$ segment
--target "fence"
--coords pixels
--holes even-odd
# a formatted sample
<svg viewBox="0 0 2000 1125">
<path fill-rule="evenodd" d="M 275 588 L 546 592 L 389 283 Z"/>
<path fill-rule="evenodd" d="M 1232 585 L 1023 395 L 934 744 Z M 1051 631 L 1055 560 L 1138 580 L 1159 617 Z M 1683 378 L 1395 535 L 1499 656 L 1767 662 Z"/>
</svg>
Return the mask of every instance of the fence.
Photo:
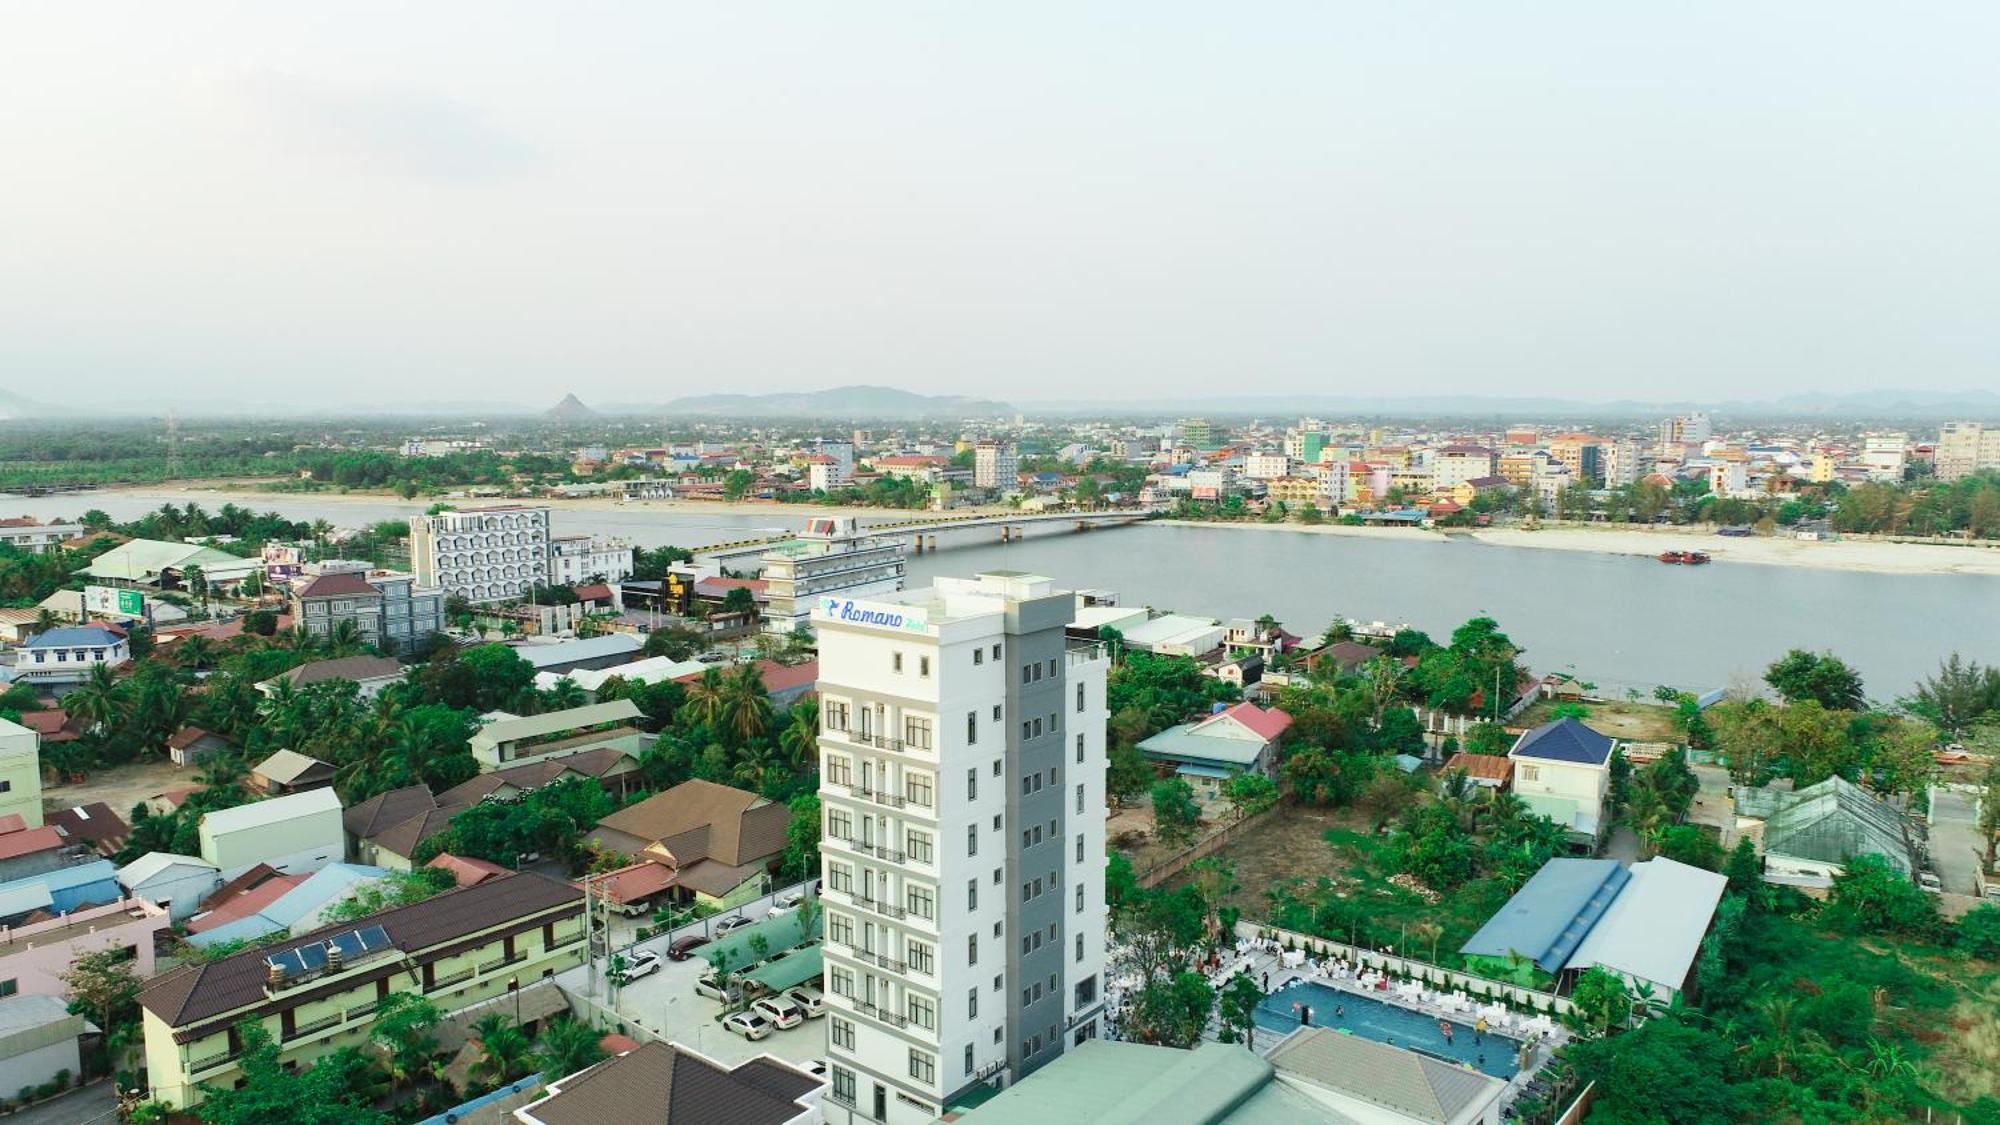
<svg viewBox="0 0 2000 1125">
<path fill-rule="evenodd" d="M 1191 863 L 1217 851 L 1238 835 L 1272 815 L 1273 809 L 1237 821 L 1182 851 L 1155 864 L 1136 876 L 1140 887 L 1150 889 L 1183 870 Z"/>
<path fill-rule="evenodd" d="M 1367 949 L 1332 939 L 1303 934 L 1248 920 L 1240 920 L 1237 925 L 1237 937 L 1249 939 L 1267 937 L 1303 949 L 1320 958 L 1335 957 L 1387 972 L 1415 977 L 1435 987 L 1459 989 L 1479 997 L 1505 1000 L 1518 1006 L 1528 1006 L 1539 1012 L 1569 1013 L 1574 1007 L 1568 998 L 1443 967 L 1428 962 Z"/>
</svg>

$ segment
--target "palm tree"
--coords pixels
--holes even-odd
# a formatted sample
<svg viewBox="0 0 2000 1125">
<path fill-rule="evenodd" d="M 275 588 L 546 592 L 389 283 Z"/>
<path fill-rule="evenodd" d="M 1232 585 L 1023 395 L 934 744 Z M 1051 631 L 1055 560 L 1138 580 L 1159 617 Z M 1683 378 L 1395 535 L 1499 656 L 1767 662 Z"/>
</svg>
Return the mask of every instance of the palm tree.
<svg viewBox="0 0 2000 1125">
<path fill-rule="evenodd" d="M 733 768 L 733 779 L 750 789 L 761 792 L 765 790 L 769 781 L 783 772 L 783 765 L 776 754 L 766 743 L 752 741 L 743 747 Z"/>
<path fill-rule="evenodd" d="M 496 1085 L 511 1081 L 527 1071 L 531 1064 L 532 1042 L 520 1028 L 500 1012 L 490 1012 L 474 1022 L 472 1029 L 481 1049 L 481 1057 L 470 1066 L 470 1077 L 483 1084 Z"/>
<path fill-rule="evenodd" d="M 33 627 L 34 634 L 40 634 L 63 626 L 63 619 L 52 610 L 45 607 L 38 610 Z"/>
<path fill-rule="evenodd" d="M 1421 941 L 1428 941 L 1431 948 L 1431 964 L 1437 964 L 1437 945 L 1443 932 L 1443 927 L 1437 922 L 1426 920 L 1413 924 L 1410 928 L 1410 933 Z"/>
<path fill-rule="evenodd" d="M 740 664 L 728 675 L 725 686 L 729 724 L 744 743 L 759 737 L 768 729 L 771 707 L 768 691 L 764 684 L 761 671 L 757 664 Z"/>
<path fill-rule="evenodd" d="M 571 677 L 563 676 L 545 693 L 548 706 L 550 710 L 565 710 L 583 706 L 585 702 L 585 692 Z"/>
<path fill-rule="evenodd" d="M 334 530 L 330 522 L 324 519 L 317 519 L 312 522 L 310 529 L 315 545 L 324 550 L 327 540 Z"/>
<path fill-rule="evenodd" d="M 537 1054 L 541 1062 L 540 1070 L 545 1074 L 568 1076 L 574 1074 L 606 1058 L 606 1053 L 600 1042 L 601 1034 L 589 1025 L 567 1017 L 561 1017 L 546 1026 L 537 1046 Z"/>
<path fill-rule="evenodd" d="M 79 721 L 88 733 L 101 733 L 118 719 L 124 708 L 124 691 L 112 668 L 103 664 L 93 665 L 84 682 L 63 699 L 65 711 Z"/>
<path fill-rule="evenodd" d="M 788 721 L 778 737 L 778 744 L 785 755 L 794 774 L 804 773 L 817 758 L 817 743 L 819 731 L 819 712 L 817 704 L 813 699 L 807 698 L 794 703 L 788 711 Z"/>
<path fill-rule="evenodd" d="M 363 640 L 358 623 L 350 618 L 340 620 L 334 626 L 330 635 L 330 645 L 335 654 L 351 654 L 362 648 Z"/>
<path fill-rule="evenodd" d="M 206 669 L 214 663 L 216 652 L 214 642 L 200 634 L 191 634 L 176 643 L 174 654 L 176 661 L 186 668 Z"/>
<path fill-rule="evenodd" d="M 713 729 L 719 727 L 730 706 L 728 695 L 721 671 L 711 666 L 687 689 L 686 703 L 698 721 Z"/>
<path fill-rule="evenodd" d="M 1455 819 L 1464 821 L 1468 832 L 1472 830 L 1476 817 L 1476 806 L 1480 793 L 1479 785 L 1471 781 L 1465 769 L 1453 769 L 1446 772 L 1439 781 L 1438 792 L 1440 802 L 1451 811 Z"/>
</svg>

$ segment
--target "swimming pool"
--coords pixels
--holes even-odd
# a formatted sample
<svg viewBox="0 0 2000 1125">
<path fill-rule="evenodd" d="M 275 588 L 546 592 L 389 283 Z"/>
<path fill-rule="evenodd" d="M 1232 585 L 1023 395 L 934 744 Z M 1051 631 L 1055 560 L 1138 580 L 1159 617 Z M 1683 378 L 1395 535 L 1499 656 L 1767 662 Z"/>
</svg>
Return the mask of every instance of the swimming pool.
<svg viewBox="0 0 2000 1125">
<path fill-rule="evenodd" d="M 1496 1078 L 1509 1079 L 1517 1073 L 1520 1041 L 1490 1032 L 1479 1038 L 1471 1026 L 1453 1021 L 1454 1036 L 1448 1041 L 1440 1031 L 1437 1017 L 1308 981 L 1295 981 L 1266 997 L 1252 1013 L 1256 1026 L 1283 1034 L 1298 1028 L 1301 1021 L 1294 1004 L 1310 1007 L 1312 1024 L 1342 1030 L 1396 1046 L 1412 1048 L 1441 1057 L 1467 1063 Z"/>
</svg>

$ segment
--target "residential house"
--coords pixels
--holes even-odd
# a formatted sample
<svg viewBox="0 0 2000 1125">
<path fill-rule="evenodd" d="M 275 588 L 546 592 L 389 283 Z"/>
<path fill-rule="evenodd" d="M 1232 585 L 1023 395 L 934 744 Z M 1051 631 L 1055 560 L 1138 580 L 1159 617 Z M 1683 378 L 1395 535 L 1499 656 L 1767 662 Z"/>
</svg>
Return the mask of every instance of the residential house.
<svg viewBox="0 0 2000 1125">
<path fill-rule="evenodd" d="M 1249 771 L 1274 778 L 1277 764 L 1277 746 L 1293 720 L 1285 711 L 1241 702 L 1218 711 L 1196 722 L 1178 724 L 1138 743 L 1138 750 L 1150 761 L 1169 767 L 1193 784 L 1198 794 L 1207 799 L 1216 799 L 1229 779 Z"/>
<path fill-rule="evenodd" d="M 135 974 L 144 980 L 155 972 L 155 948 L 157 936 L 171 928 L 167 912 L 142 898 L 120 899 L 0 930 L 0 996 L 23 994 L 69 997 L 71 991 L 62 977 L 81 955 L 107 949 L 128 950 Z"/>
<path fill-rule="evenodd" d="M 419 585 L 414 574 L 370 567 L 362 563 L 316 564 L 317 574 L 302 575 L 292 586 L 290 598 L 292 618 L 314 638 L 331 638 L 345 622 L 351 624 L 360 642 L 396 655 L 415 651 L 445 628 L 443 589 Z"/>
<path fill-rule="evenodd" d="M 515 1111 L 513 1117 L 524 1125 L 788 1125 L 816 1125 L 822 1118 L 818 1105 L 826 1090 L 822 1080 L 766 1053 L 729 1068 L 680 1044 L 655 1041 L 548 1085 L 546 1095 Z"/>
<path fill-rule="evenodd" d="M 222 736 L 192 725 L 179 728 L 166 742 L 170 759 L 177 765 L 185 767 L 198 765 L 203 760 L 211 755 L 228 751 L 233 748 L 233 744 Z"/>
<path fill-rule="evenodd" d="M 28 516 L 0 519 L 0 544 L 31 554 L 43 554 L 58 548 L 66 541 L 83 533 L 85 529 L 83 525 L 74 523 L 45 523 Z M 0 1088 L 11 1090 L 18 1087 L 0 1084 Z"/>
<path fill-rule="evenodd" d="M 165 852 L 149 852 L 116 872 L 117 881 L 132 897 L 143 898 L 161 905 L 175 924 L 183 923 L 199 911 L 201 903 L 220 887 L 223 881 L 216 866 L 198 857 Z"/>
<path fill-rule="evenodd" d="M 344 852 L 340 800 L 331 788 L 318 788 L 203 814 L 197 827 L 202 858 L 218 867 L 224 879 L 231 879 L 261 862 L 287 873 L 309 873 L 341 858 Z"/>
<path fill-rule="evenodd" d="M 347 852 L 361 862 L 403 872 L 412 869 L 419 844 L 447 830 L 452 817 L 469 806 L 469 801 L 439 802 L 425 783 L 382 792 L 343 812 L 343 826 L 348 842 Z"/>
<path fill-rule="evenodd" d="M 371 698 L 389 685 L 401 681 L 405 673 L 404 666 L 392 658 L 364 654 L 311 662 L 296 667 L 257 684 L 257 689 L 266 696 L 272 695 L 281 681 L 298 691 L 314 684 L 343 680 L 356 682 L 361 698 Z"/>
<path fill-rule="evenodd" d="M 40 735 L 28 727 L 0 718 L 0 818 L 15 816 L 28 828 L 44 824 L 42 801 L 42 771 L 40 757 Z"/>
<path fill-rule="evenodd" d="M 0 1088 L 16 1092 L 57 1081 L 83 1078 L 81 1036 L 103 1031 L 88 1023 L 82 1015 L 71 1013 L 65 1000 L 55 995 L 13 995 L 0 1000 Z"/>
<path fill-rule="evenodd" d="M 201 1101 L 201 1084 L 229 1087 L 240 1075 L 238 1026 L 246 1019 L 261 1022 L 278 1045 L 283 1064 L 306 1065 L 330 1051 L 365 1039 L 379 1002 L 393 991 L 418 992 L 449 1013 L 486 1002 L 582 962 L 585 932 L 578 889 L 533 873 L 516 873 L 224 958 L 187 965 L 152 980 L 140 995 L 150 1096 L 182 1110 Z"/>
<path fill-rule="evenodd" d="M 82 850 L 72 848 L 62 832 L 55 825 L 45 824 L 32 828 L 26 827 L 18 816 L 8 815 L 0 825 L 0 881 L 13 881 L 54 871 L 71 864 L 71 856 Z"/>
<path fill-rule="evenodd" d="M 533 666 L 538 673 L 544 672 L 559 675 L 587 669 L 612 669 L 638 660 L 645 643 L 642 638 L 626 633 L 611 633 L 600 636 L 556 643 L 526 643 L 513 646 L 515 654 Z"/>
<path fill-rule="evenodd" d="M 790 807 L 743 790 L 696 778 L 622 809 L 599 821 L 589 838 L 593 843 L 635 859 L 659 862 L 674 871 L 677 897 L 727 907 L 757 897 L 787 846 Z"/>
<path fill-rule="evenodd" d="M 1532 812 L 1549 817 L 1566 830 L 1572 840 L 1594 846 L 1602 828 L 1603 807 L 1609 784 L 1609 763 L 1618 741 L 1592 729 L 1573 717 L 1547 723 L 1521 735 L 1507 756 L 1514 762 L 1513 791 Z"/>
<path fill-rule="evenodd" d="M 107 804 L 101 801 L 53 811 L 47 814 L 47 824 L 60 832 L 66 845 L 83 847 L 107 858 L 114 857 L 124 849 L 130 834 L 130 826 Z"/>
<path fill-rule="evenodd" d="M 288 749 L 280 749 L 255 765 L 250 774 L 251 787 L 268 795 L 279 796 L 332 786 L 336 769 L 330 764 Z"/>
<path fill-rule="evenodd" d="M 1460 751 L 1454 753 L 1443 767 L 1443 773 L 1449 774 L 1455 771 L 1464 771 L 1471 783 L 1485 789 L 1503 791 L 1508 788 L 1514 766 L 1513 760 L 1509 757 Z"/>
<path fill-rule="evenodd" d="M 564 778 L 575 777 L 597 780 L 614 800 L 622 801 L 638 781 L 637 770 L 642 749 L 635 749 L 621 740 L 620 744 L 600 747 L 573 754 L 525 761 L 521 764 L 480 774 L 439 794 L 437 799 L 441 806 L 467 805 L 488 799 L 505 800 Z"/>
<path fill-rule="evenodd" d="M 1917 852 L 1909 819 L 1892 806 L 1843 778 L 1833 777 L 1795 792 L 1776 787 L 1738 789 L 1736 796 L 1737 835 L 1752 839 L 1762 856 L 1766 881 L 1815 889 L 1826 889 L 1856 855 L 1877 855 L 1906 877 L 1918 869 Z"/>
<path fill-rule="evenodd" d="M 633 572 L 634 552 L 629 542 L 586 535 L 553 536 L 549 542 L 549 584 L 575 586 L 592 581 L 619 582 Z"/>
<path fill-rule="evenodd" d="M 260 941 L 274 934 L 303 934 L 327 924 L 327 911 L 388 874 L 384 868 L 335 862 L 307 876 L 278 876 L 255 889 L 189 921 L 189 943 L 203 949 L 238 941 Z"/>
<path fill-rule="evenodd" d="M 130 663 L 131 657 L 126 634 L 105 625 L 88 624 L 55 628 L 33 636 L 22 644 L 14 666 L 14 680 L 39 686 L 81 683 L 89 677 L 92 668 L 101 665 L 116 669 Z"/>
<path fill-rule="evenodd" d="M 1387 655 L 1384 649 L 1348 639 L 1325 645 L 1305 655 L 1304 660 L 1307 671 L 1317 673 L 1323 664 L 1331 662 L 1341 674 L 1353 674 L 1373 660 Z"/>
<path fill-rule="evenodd" d="M 474 857 L 465 857 L 444 853 L 435 857 L 423 866 L 447 871 L 452 875 L 456 885 L 461 888 L 478 884 L 510 874 L 511 869 Z"/>
<path fill-rule="evenodd" d="M 757 666 L 762 683 L 774 709 L 783 709 L 812 692 L 818 680 L 819 666 L 817 661 L 808 661 L 797 664 L 786 664 L 768 659 L 759 661 Z M 691 685 L 700 680 L 710 666 L 702 666 L 673 677 L 679 683 Z"/>
</svg>

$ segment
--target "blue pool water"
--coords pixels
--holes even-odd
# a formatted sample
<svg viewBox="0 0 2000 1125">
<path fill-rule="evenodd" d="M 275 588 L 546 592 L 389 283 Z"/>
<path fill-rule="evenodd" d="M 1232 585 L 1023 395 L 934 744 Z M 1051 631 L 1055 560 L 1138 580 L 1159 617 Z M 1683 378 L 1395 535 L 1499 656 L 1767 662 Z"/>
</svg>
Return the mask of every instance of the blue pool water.
<svg viewBox="0 0 2000 1125">
<path fill-rule="evenodd" d="M 1433 1016 L 1311 982 L 1296 981 L 1266 997 L 1252 1013 L 1256 1026 L 1285 1034 L 1301 1025 L 1294 1003 L 1312 1008 L 1312 1025 L 1343 1030 L 1375 1040 L 1470 1064 L 1493 1077 L 1508 1079 L 1518 1072 L 1519 1041 L 1489 1032 L 1477 1043 L 1471 1025 L 1453 1022 L 1454 1037 L 1447 1042 Z"/>
</svg>

